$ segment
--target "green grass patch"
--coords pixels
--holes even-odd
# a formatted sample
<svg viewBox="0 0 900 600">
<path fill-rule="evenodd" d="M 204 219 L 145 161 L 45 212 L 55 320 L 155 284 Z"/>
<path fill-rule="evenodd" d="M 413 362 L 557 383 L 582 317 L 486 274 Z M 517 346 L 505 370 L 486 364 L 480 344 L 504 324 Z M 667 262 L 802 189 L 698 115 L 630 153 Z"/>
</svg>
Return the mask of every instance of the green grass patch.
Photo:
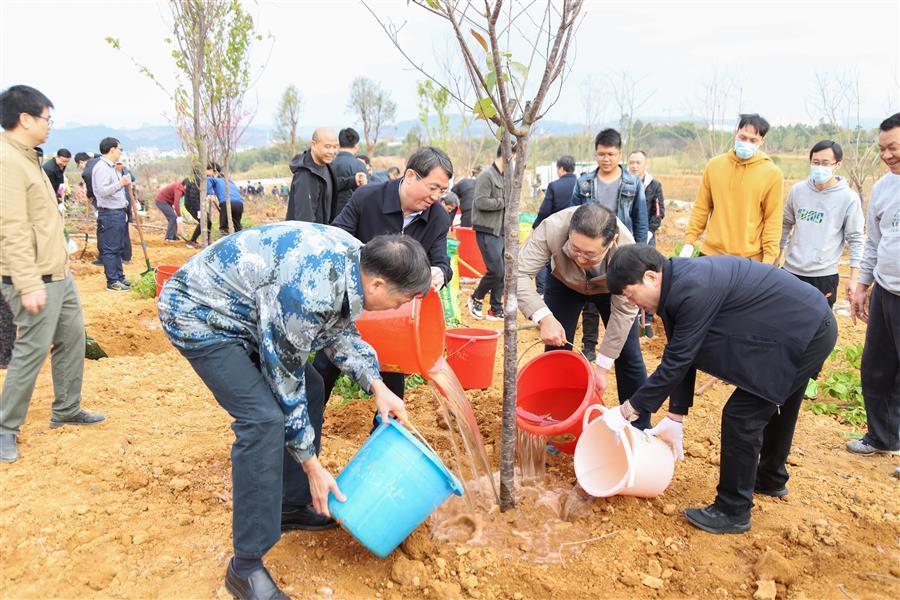
<svg viewBox="0 0 900 600">
<path fill-rule="evenodd" d="M 147 299 L 151 299 L 155 298 L 156 288 L 155 271 L 150 271 L 142 276 L 140 275 L 133 275 L 130 280 L 132 295 L 137 298 Z"/>
<path fill-rule="evenodd" d="M 860 366 L 863 349 L 861 343 L 853 346 L 836 347 L 829 357 L 831 368 L 819 379 L 817 399 L 809 405 L 813 414 L 834 416 L 839 422 L 852 426 L 855 430 L 866 426 L 866 415 L 860 377 Z"/>
</svg>

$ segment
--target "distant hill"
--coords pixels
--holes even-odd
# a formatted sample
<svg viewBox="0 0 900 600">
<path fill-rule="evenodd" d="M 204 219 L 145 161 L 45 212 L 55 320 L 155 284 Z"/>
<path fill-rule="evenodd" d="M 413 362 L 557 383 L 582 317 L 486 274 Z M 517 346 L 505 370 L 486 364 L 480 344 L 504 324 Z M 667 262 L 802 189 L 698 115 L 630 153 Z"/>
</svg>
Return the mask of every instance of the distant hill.
<svg viewBox="0 0 900 600">
<path fill-rule="evenodd" d="M 47 155 L 52 154 L 59 148 L 68 148 L 73 154 L 80 151 L 99 152 L 99 142 L 105 137 L 114 137 L 118 139 L 127 153 L 133 153 L 140 147 L 156 148 L 161 152 L 178 151 L 182 149 L 181 142 L 173 127 L 166 125 L 145 126 L 132 129 L 123 129 L 108 127 L 101 125 L 91 125 L 65 128 L 53 128 L 46 143 L 42 145 Z M 268 144 L 269 128 L 250 126 L 241 140 L 241 148 L 264 146 Z"/>
</svg>

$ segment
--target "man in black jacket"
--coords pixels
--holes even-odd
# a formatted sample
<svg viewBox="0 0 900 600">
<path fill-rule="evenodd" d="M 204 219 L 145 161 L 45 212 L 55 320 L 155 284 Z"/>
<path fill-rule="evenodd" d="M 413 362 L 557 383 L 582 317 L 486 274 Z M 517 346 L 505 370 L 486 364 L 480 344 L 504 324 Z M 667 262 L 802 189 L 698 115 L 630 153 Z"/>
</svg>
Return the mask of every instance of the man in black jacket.
<svg viewBox="0 0 900 600">
<path fill-rule="evenodd" d="M 749 531 L 753 493 L 783 498 L 788 493 L 786 464 L 806 383 L 816 376 L 837 341 L 836 321 L 823 295 L 785 271 L 750 259 L 726 256 L 666 260 L 658 251 L 643 244 L 621 247 L 609 265 L 608 284 L 611 293 L 621 294 L 640 308 L 657 312 L 664 324 L 668 340 L 660 366 L 621 408 L 607 411 L 602 418 L 613 431 L 620 432 L 636 410 L 654 412 L 670 397 L 668 415 L 648 432 L 670 443 L 682 460 L 682 419 L 692 404 L 697 369 L 737 386 L 722 411 L 720 471 L 716 500 L 706 508 L 685 509 L 684 515 L 691 524 L 710 533 L 737 533 Z"/>
<path fill-rule="evenodd" d="M 332 129 L 322 126 L 314 131 L 310 148 L 292 159 L 290 166 L 293 175 L 285 220 L 293 220 L 313 222 L 328 225 L 336 215 L 337 196 L 340 191 L 353 188 L 354 182 L 357 186 L 364 184 L 364 175 L 358 173 L 355 177 L 337 178 L 331 166 L 338 150 L 338 139 Z"/>
<path fill-rule="evenodd" d="M 65 177 L 64 172 L 72 156 L 69 150 L 65 148 L 60 148 L 57 152 L 55 157 L 48 159 L 43 165 L 43 169 L 47 175 L 50 181 L 57 198 L 57 202 L 62 202 L 64 198 L 64 192 L 60 195 L 60 186 L 65 183 Z"/>
<path fill-rule="evenodd" d="M 646 153 L 641 150 L 636 150 L 628 157 L 628 170 L 641 179 L 646 199 L 648 222 L 648 239 L 647 244 L 655 248 L 657 243 L 657 232 L 665 215 L 665 208 L 662 185 L 647 171 L 648 161 Z M 649 338 L 654 336 L 652 324 L 654 314 L 647 312 L 644 316 L 641 334 Z"/>
<path fill-rule="evenodd" d="M 456 194 L 459 199 L 459 204 L 461 215 L 460 226 L 472 228 L 472 210 L 474 203 L 475 179 L 481 171 L 481 166 L 476 166 L 472 171 L 472 176 L 460 180 L 452 187 L 452 191 Z"/>
<path fill-rule="evenodd" d="M 563 155 L 556 161 L 558 179 L 549 183 L 542 203 L 540 207 L 536 218 L 532 225 L 533 230 L 537 228 L 543 220 L 553 214 L 571 206 L 573 191 L 577 178 L 574 173 L 575 167 L 575 159 L 569 155 Z M 544 283 L 550 274 L 550 264 L 540 271 L 536 277 L 537 290 L 539 294 L 543 294 Z"/>
<path fill-rule="evenodd" d="M 343 178 L 350 178 L 354 180 L 353 185 L 338 192 L 336 205 L 335 216 L 339 215 L 349 201 L 353 191 L 357 188 L 356 175 L 360 173 L 367 175 L 366 165 L 357 157 L 359 146 L 359 134 L 352 128 L 344 128 L 337 134 L 340 148 L 331 165 L 335 177 L 339 180 Z M 361 186 L 368 182 L 364 177 Z"/>
<path fill-rule="evenodd" d="M 331 225 L 346 231 L 364 243 L 379 235 L 400 233 L 422 243 L 431 265 L 433 288 L 440 288 L 452 278 L 452 271 L 447 250 L 447 235 L 450 225 L 449 215 L 438 199 L 445 194 L 453 171 L 451 162 L 446 153 L 436 147 L 421 147 L 408 160 L 404 176 L 396 180 L 362 187 L 353 194 L 349 203 Z M 329 397 L 340 372 L 323 353 L 317 353 L 314 366 L 324 378 L 325 398 Z M 393 393 L 402 398 L 404 391 L 404 374 L 383 372 L 382 376 L 385 384 Z"/>
</svg>

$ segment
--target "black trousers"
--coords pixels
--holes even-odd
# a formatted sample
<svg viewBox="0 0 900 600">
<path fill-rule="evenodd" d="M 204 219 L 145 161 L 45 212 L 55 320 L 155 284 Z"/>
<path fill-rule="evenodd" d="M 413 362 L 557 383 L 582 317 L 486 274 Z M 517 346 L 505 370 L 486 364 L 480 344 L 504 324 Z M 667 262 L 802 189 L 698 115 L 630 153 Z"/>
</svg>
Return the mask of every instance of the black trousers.
<svg viewBox="0 0 900 600">
<path fill-rule="evenodd" d="M 834 347 L 837 337 L 837 327 L 834 315 L 828 314 L 801 357 L 801 364 L 788 396 L 780 407 L 761 397 L 739 388 L 734 391 L 723 409 L 721 427 L 720 473 L 715 506 L 728 515 L 747 515 L 752 507 L 754 486 L 763 489 L 776 489 L 785 485 L 789 477 L 785 464 L 792 445 L 792 440 L 805 388 L 809 379 L 817 376 L 824 362 Z"/>
<path fill-rule="evenodd" d="M 231 213 L 235 232 L 242 230 L 241 220 L 243 211 L 243 204 L 239 202 L 231 202 Z M 227 205 L 224 201 L 219 204 L 220 224 L 219 223 L 220 233 L 224 234 L 228 233 Z"/>
<path fill-rule="evenodd" d="M 324 397 L 324 402 L 327 403 L 333 390 L 335 383 L 341 373 L 340 369 L 332 363 L 325 353 L 321 351 L 317 353 L 312 365 L 320 375 L 323 381 Z M 389 390 L 402 399 L 404 396 L 404 383 L 405 377 L 403 373 L 385 372 L 380 372 L 385 384 Z M 373 418 L 373 425 L 377 425 L 377 421 Z"/>
<path fill-rule="evenodd" d="M 241 344 L 234 342 L 196 350 L 180 350 L 212 393 L 216 400 L 234 419 L 231 428 L 235 436 L 231 454 L 233 494 L 233 509 L 232 522 L 234 553 L 238 558 L 259 559 L 280 540 L 281 509 L 308 505 L 312 502 L 307 475 L 286 450 L 284 439 L 285 415 L 259 368 L 258 356 L 249 354 Z M 320 449 L 324 407 L 324 397 L 322 379 L 311 365 L 306 364 L 305 375 L 308 414 L 315 431 L 315 445 L 317 453 Z"/>
<path fill-rule="evenodd" d="M 887 291 L 874 282 L 869 312 L 869 319 L 861 365 L 861 381 L 867 417 L 867 433 L 864 439 L 871 446 L 885 450 L 900 450 L 900 296 Z"/>
<path fill-rule="evenodd" d="M 568 287 L 551 274 L 546 280 L 543 298 L 547 306 L 563 327 L 565 331 L 567 339 L 572 340 L 577 326 L 578 317 L 584 307 L 591 306 L 603 318 L 604 324 L 608 323 L 611 313 L 611 294 L 602 294 L 586 296 Z M 640 347 L 636 320 L 632 325 L 619 356 L 614 363 L 618 396 L 620 404 L 631 397 L 647 381 L 647 373 Z M 632 424 L 642 430 L 650 425 L 650 412 L 639 413 L 639 419 Z M 545 351 L 558 348 L 545 347 Z"/>
<path fill-rule="evenodd" d="M 185 208 L 197 223 L 190 239 L 191 243 L 196 243 L 200 236 L 201 232 L 201 228 L 199 212 L 199 205 L 186 202 L 185 203 Z M 207 226 L 208 236 L 211 232 L 212 228 L 212 222 L 210 216 L 207 214 Z"/>
<path fill-rule="evenodd" d="M 490 307 L 496 313 L 502 310 L 504 286 L 504 261 L 503 257 L 504 247 L 504 238 L 476 230 L 476 241 L 485 264 L 487 271 L 481 279 L 473 293 L 473 297 L 479 300 L 483 300 L 490 291 Z"/>
<path fill-rule="evenodd" d="M 833 307 L 836 301 L 838 293 L 839 278 L 839 274 L 815 277 L 810 277 L 793 274 L 799 279 L 811 285 L 822 292 L 828 302 L 830 307 Z"/>
</svg>

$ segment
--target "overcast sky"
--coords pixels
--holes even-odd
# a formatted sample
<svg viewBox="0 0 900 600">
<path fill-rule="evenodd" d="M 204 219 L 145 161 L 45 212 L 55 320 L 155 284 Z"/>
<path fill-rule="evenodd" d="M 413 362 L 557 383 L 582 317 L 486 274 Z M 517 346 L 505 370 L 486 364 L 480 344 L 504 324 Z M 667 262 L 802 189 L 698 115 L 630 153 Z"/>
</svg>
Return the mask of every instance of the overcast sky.
<svg viewBox="0 0 900 600">
<path fill-rule="evenodd" d="M 812 121 L 809 106 L 815 91 L 815 72 L 843 73 L 854 69 L 860 76 L 863 116 L 879 118 L 899 109 L 900 0 L 663 2 L 587 0 L 571 73 L 560 99 L 546 118 L 583 123 L 582 90 L 588 77 L 601 83 L 604 77 L 627 68 L 640 81 L 639 88 L 649 99 L 637 115 L 681 115 L 696 109 L 703 84 L 715 70 L 741 81 L 741 110 L 761 113 L 775 124 Z M 54 103 L 56 125 L 95 124 L 124 127 L 166 123 L 170 102 L 151 82 L 137 72 L 126 56 L 107 46 L 106 36 L 119 37 L 123 49 L 145 64 L 164 81 L 171 82 L 174 69 L 164 38 L 170 34 L 167 3 L 134 0 L 61 2 L 0 0 L 2 39 L 0 86 L 27 83 L 46 93 Z M 356 0 L 244 2 L 257 19 L 260 31 L 274 37 L 256 46 L 256 62 L 268 64 L 247 97 L 258 107 L 255 125 L 270 125 L 278 99 L 286 85 L 293 83 L 303 92 L 302 128 L 323 124 L 339 127 L 356 122 L 345 106 L 351 79 L 363 75 L 381 81 L 398 105 L 398 120 L 416 118 L 416 81 L 423 79 L 401 56 L 363 5 Z M 438 70 L 443 57 L 455 50 L 444 21 L 403 0 L 371 1 L 379 13 L 397 23 L 408 22 L 399 37 L 406 50 L 428 67 Z M 607 102 L 604 117 L 612 117 L 615 111 Z"/>
</svg>

